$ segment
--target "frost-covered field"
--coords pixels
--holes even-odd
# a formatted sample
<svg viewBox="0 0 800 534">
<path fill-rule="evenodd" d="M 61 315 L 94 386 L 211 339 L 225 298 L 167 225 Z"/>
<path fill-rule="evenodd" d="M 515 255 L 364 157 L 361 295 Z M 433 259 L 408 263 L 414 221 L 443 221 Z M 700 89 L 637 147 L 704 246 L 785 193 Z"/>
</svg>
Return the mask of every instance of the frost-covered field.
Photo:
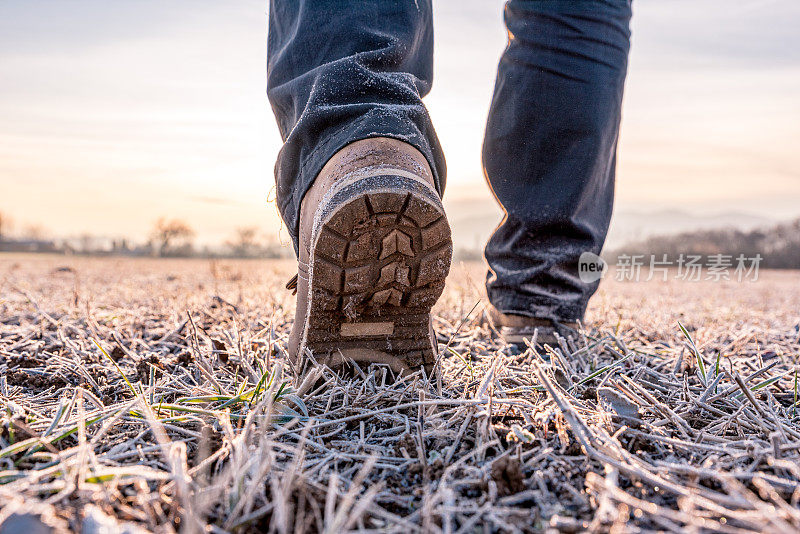
<svg viewBox="0 0 800 534">
<path fill-rule="evenodd" d="M 320 368 L 299 377 L 283 357 L 295 300 L 282 286 L 293 273 L 291 262 L 97 259 L 0 255 L 0 532 L 72 531 L 97 532 L 302 532 L 359 530 L 412 532 L 627 531 L 800 531 L 800 437 L 795 370 L 800 349 L 800 273 L 763 271 L 757 283 L 604 282 L 592 303 L 582 338 L 510 357 L 483 314 L 482 267 L 454 265 L 448 288 L 436 308 L 441 354 L 440 373 L 394 377 L 381 367 L 354 369 L 345 377 Z"/>
</svg>

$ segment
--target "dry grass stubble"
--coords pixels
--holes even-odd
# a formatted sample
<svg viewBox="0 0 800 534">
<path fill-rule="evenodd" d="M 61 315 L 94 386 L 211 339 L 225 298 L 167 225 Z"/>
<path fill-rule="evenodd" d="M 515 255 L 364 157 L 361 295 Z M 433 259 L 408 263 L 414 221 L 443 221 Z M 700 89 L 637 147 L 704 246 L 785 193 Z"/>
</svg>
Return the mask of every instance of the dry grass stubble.
<svg viewBox="0 0 800 534">
<path fill-rule="evenodd" d="M 414 532 L 537 531 L 549 528 L 565 531 L 800 531 L 800 438 L 796 376 L 800 292 L 799 273 L 764 273 L 758 283 L 605 283 L 591 305 L 585 337 L 511 357 L 482 312 L 481 266 L 455 266 L 446 293 L 436 308 L 441 353 L 441 374 L 395 377 L 384 367 L 354 368 L 354 377 L 340 377 L 323 368 L 298 377 L 284 358 L 294 299 L 281 286 L 292 273 L 291 263 L 125 260 L 8 256 L 0 258 L 0 523 L 0 532 L 14 520 L 59 531 L 111 531 L 299 532 L 361 530 Z"/>
</svg>

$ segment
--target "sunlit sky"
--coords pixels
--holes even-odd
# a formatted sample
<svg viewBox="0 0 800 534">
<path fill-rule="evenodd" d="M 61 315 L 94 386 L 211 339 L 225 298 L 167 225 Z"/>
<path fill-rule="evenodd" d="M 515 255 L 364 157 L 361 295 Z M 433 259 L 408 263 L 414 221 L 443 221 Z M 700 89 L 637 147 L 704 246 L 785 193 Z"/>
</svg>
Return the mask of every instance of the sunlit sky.
<svg viewBox="0 0 800 534">
<path fill-rule="evenodd" d="M 266 7 L 262 1 L 174 0 L 111 2 L 107 0 L 1 0 L 0 5 L 0 211 L 10 215 L 17 231 L 36 224 L 55 237 L 86 233 L 143 238 L 160 215 L 185 219 L 196 229 L 200 242 L 221 241 L 238 227 L 260 225 L 271 238 L 286 240 L 272 198 L 274 160 L 281 143 L 265 94 Z M 617 210 L 681 209 L 690 213 L 745 212 L 777 219 L 800 216 L 800 2 L 789 0 L 638 0 L 634 2 L 633 45 L 624 106 L 617 189 Z M 437 0 L 435 5 L 436 53 L 434 89 L 426 101 L 445 150 L 449 172 L 446 200 L 455 220 L 467 206 L 494 210 L 480 167 L 480 146 L 498 59 L 506 43 L 500 0 Z"/>
</svg>

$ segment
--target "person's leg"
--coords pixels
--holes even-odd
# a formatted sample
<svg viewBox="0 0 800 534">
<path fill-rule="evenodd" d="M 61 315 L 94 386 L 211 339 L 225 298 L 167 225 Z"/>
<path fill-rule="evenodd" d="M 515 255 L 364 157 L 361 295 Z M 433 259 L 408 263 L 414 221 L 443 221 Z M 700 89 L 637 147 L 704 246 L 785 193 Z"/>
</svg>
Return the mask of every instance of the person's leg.
<svg viewBox="0 0 800 534">
<path fill-rule="evenodd" d="M 578 276 L 579 256 L 586 251 L 598 254 L 606 236 L 613 203 L 615 162 L 622 96 L 630 41 L 629 21 L 631 14 L 630 0 L 607 0 L 603 1 L 510 0 L 504 8 L 510 43 L 501 58 L 483 146 L 483 165 L 490 187 L 506 214 L 484 251 L 490 268 L 486 285 L 490 302 L 502 314 L 571 323 L 582 319 L 588 301 L 599 283 L 584 283 Z"/>
<path fill-rule="evenodd" d="M 268 96 L 275 114 L 284 143 L 275 166 L 278 206 L 297 250 L 300 206 L 304 196 L 327 161 L 345 145 L 366 138 L 389 137 L 409 143 L 422 153 L 430 165 L 438 192 L 443 193 L 446 175 L 444 156 L 422 99 L 430 90 L 432 81 L 433 28 L 431 0 L 271 0 L 269 10 L 268 47 Z"/>
<path fill-rule="evenodd" d="M 298 297 L 294 324 L 287 344 L 291 361 L 302 366 L 310 352 L 317 362 L 338 366 L 350 361 L 381 362 L 399 370 L 433 365 L 437 352 L 429 312 L 443 290 L 452 252 L 449 227 L 440 198 L 444 187 L 445 167 L 442 152 L 421 98 L 430 90 L 432 71 L 432 25 L 430 0 L 371 0 L 367 1 L 301 0 L 272 0 L 270 7 L 268 55 L 268 93 L 285 142 L 276 165 L 278 206 L 293 238 L 298 258 L 298 277 L 286 287 L 296 287 Z"/>
</svg>

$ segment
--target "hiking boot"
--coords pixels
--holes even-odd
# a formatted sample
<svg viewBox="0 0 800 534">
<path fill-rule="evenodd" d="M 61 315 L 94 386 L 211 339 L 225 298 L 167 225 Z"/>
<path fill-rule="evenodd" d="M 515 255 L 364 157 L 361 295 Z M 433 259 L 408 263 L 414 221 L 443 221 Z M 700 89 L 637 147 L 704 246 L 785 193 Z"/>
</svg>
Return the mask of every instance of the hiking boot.
<svg viewBox="0 0 800 534">
<path fill-rule="evenodd" d="M 430 310 L 442 293 L 451 262 L 452 248 L 450 228 L 427 161 L 421 153 L 409 144 L 390 138 L 373 138 L 355 142 L 338 151 L 323 168 L 302 201 L 300 214 L 298 275 L 296 280 L 297 304 L 295 319 L 289 341 L 289 354 L 296 366 L 301 369 L 307 348 L 318 362 L 337 368 L 348 361 L 385 363 L 397 372 L 426 366 L 429 370 L 436 361 L 437 347 L 431 324 Z"/>
<path fill-rule="evenodd" d="M 565 338 L 577 336 L 579 325 L 574 322 L 558 322 L 550 320 L 505 313 L 501 312 L 491 305 L 488 308 L 490 318 L 504 341 L 518 349 L 523 350 L 527 348 L 526 341 L 540 345 L 548 344 L 553 347 L 558 347 L 557 335 Z"/>
</svg>

